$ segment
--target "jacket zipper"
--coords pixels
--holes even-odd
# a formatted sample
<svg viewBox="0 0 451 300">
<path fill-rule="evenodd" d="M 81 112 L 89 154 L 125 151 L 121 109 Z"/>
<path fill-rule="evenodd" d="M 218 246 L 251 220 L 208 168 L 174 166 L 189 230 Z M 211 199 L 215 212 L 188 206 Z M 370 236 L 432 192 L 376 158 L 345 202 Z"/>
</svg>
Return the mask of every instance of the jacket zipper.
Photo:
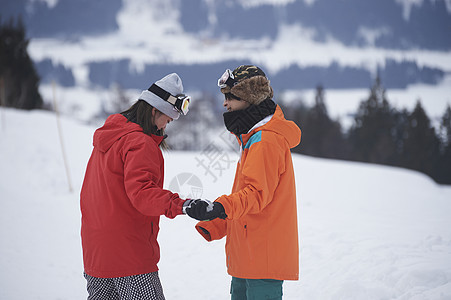
<svg viewBox="0 0 451 300">
<path fill-rule="evenodd" d="M 249 257 L 252 261 L 253 257 L 250 245 L 249 246 L 248 235 L 247 224 L 244 225 L 244 229 L 245 243 L 246 243 L 249 255 Z"/>
</svg>

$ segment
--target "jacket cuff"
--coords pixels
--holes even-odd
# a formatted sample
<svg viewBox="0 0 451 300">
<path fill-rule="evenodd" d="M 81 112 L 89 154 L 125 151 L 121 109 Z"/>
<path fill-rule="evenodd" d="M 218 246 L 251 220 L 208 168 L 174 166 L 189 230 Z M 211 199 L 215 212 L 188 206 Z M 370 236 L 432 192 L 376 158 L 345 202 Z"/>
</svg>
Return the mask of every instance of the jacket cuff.
<svg viewBox="0 0 451 300">
<path fill-rule="evenodd" d="M 177 215 L 181 215 L 184 214 L 183 209 L 184 204 L 186 200 L 179 198 L 177 194 L 177 198 L 171 201 L 176 204 L 175 205 L 177 213 Z"/>
<path fill-rule="evenodd" d="M 208 241 L 212 241 L 210 233 L 205 227 L 199 224 L 198 223 L 195 227 L 198 232 Z"/>
<path fill-rule="evenodd" d="M 225 198 L 225 196 L 221 196 L 215 200 L 215 202 L 219 202 L 223 207 L 226 215 L 227 215 L 227 218 L 232 219 L 232 211 L 231 207 L 230 207 L 228 202 Z"/>
</svg>

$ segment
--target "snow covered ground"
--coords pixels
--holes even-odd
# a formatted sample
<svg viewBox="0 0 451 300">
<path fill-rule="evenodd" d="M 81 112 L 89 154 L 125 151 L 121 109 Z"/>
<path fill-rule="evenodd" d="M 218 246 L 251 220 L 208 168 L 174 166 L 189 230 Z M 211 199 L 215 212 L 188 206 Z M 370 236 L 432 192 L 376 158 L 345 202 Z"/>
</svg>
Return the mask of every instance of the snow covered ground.
<svg viewBox="0 0 451 300">
<path fill-rule="evenodd" d="M 451 299 L 451 187 L 437 185 L 428 177 L 419 173 L 396 168 L 312 158 L 293 154 L 296 175 L 300 244 L 300 281 L 284 282 L 285 299 Z M 70 119 L 61 119 L 73 192 L 69 191 L 54 113 L 39 111 L 27 112 L 0 108 L 0 299 L 82 299 L 86 297 L 79 232 L 80 228 L 79 194 L 85 167 L 91 151 L 92 135 L 95 128 Z M 207 243 L 194 230 L 195 221 L 180 215 L 173 220 L 162 218 L 159 240 L 161 248 L 160 275 L 167 299 L 229 299 L 229 278 L 225 268 L 224 241 Z M 237 154 L 216 149 L 212 143 L 202 152 L 166 152 L 166 171 L 165 186 L 179 192 L 184 196 L 194 195 L 212 199 L 230 191 Z M 203 168 L 201 162 L 205 165 L 212 156 L 216 158 L 209 169 Z"/>
</svg>

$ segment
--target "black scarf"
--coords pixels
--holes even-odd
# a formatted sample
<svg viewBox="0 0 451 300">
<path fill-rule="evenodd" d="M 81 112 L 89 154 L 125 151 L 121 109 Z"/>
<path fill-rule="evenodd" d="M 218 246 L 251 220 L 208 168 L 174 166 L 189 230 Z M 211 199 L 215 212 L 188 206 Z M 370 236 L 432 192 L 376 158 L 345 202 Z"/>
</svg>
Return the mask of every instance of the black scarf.
<svg viewBox="0 0 451 300">
<path fill-rule="evenodd" d="M 226 112 L 223 114 L 224 120 L 225 125 L 228 130 L 238 136 L 246 133 L 256 124 L 268 116 L 274 114 L 276 109 L 276 105 L 272 99 L 268 98 L 257 105 L 252 105 L 245 109 L 241 110 Z"/>
</svg>

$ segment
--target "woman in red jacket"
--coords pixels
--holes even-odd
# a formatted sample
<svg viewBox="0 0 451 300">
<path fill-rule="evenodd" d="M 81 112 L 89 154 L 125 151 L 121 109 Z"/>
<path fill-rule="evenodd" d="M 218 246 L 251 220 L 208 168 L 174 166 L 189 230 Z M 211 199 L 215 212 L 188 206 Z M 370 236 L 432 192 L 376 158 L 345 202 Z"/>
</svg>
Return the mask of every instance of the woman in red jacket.
<svg viewBox="0 0 451 300">
<path fill-rule="evenodd" d="M 95 131 L 93 139 L 94 148 L 87 167 L 80 197 L 82 220 L 81 231 L 85 277 L 87 281 L 88 299 L 164 299 L 162 287 L 158 276 L 159 246 L 157 240 L 160 216 L 164 215 L 169 218 L 182 214 L 182 207 L 185 201 L 176 194 L 163 189 L 164 161 L 160 148 L 164 147 L 164 130 L 169 122 L 187 113 L 190 98 L 183 94 L 183 84 L 178 74 L 172 73 L 156 82 L 147 90 L 143 91 L 138 101 L 126 111 L 109 116 L 104 125 Z"/>
</svg>

